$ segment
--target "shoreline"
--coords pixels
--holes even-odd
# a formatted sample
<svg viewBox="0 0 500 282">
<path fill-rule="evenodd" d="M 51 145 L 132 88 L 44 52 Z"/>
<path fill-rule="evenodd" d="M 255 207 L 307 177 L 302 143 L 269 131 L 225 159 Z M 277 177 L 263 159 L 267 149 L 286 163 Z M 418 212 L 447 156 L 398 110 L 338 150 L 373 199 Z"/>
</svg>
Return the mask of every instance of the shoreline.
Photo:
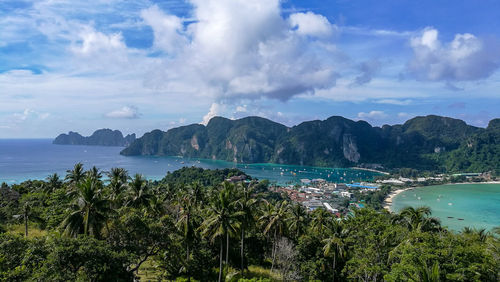
<svg viewBox="0 0 500 282">
<path fill-rule="evenodd" d="M 371 169 L 367 168 L 355 167 L 350 167 L 351 169 L 362 170 L 373 172 L 374 172 L 386 175 L 390 175 L 390 173 L 381 171 L 379 170 Z"/>
<path fill-rule="evenodd" d="M 383 208 L 389 212 L 393 212 L 391 208 L 392 207 L 393 199 L 398 195 L 403 192 L 408 190 L 412 190 L 418 188 L 422 188 L 436 186 L 440 186 L 438 185 L 431 185 L 427 186 L 409 187 L 404 188 L 400 188 L 391 192 L 384 200 L 383 204 Z M 454 185 L 475 184 L 500 184 L 500 181 L 490 181 L 486 182 L 468 182 L 456 183 L 452 183 L 440 184 L 443 185 Z"/>
<path fill-rule="evenodd" d="M 401 193 L 407 190 L 412 190 L 413 188 L 414 187 L 409 187 L 407 188 L 401 188 L 391 192 L 384 200 L 383 204 L 383 208 L 386 210 L 390 212 L 392 212 L 391 208 L 393 201 L 394 198 Z"/>
</svg>

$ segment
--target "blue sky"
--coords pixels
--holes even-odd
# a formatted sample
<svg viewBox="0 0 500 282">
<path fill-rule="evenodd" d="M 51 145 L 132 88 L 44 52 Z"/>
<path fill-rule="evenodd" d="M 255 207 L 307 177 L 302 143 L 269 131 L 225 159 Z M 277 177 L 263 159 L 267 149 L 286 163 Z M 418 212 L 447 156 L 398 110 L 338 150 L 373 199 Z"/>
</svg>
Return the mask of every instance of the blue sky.
<svg viewBox="0 0 500 282">
<path fill-rule="evenodd" d="M 396 124 L 418 115 L 436 114 L 463 119 L 470 124 L 485 127 L 490 119 L 500 117 L 500 1 L 386 1 L 320 0 L 298 1 L 261 0 L 121 1 L 39 0 L 35 1 L 1 0 L 0 5 L 0 138 L 52 137 L 71 130 L 87 134 L 104 127 L 141 134 L 156 128 L 164 130 L 181 125 L 206 122 L 216 114 L 231 118 L 258 115 L 292 126 L 306 120 L 326 118 L 333 115 L 365 120 L 374 125 Z"/>
</svg>

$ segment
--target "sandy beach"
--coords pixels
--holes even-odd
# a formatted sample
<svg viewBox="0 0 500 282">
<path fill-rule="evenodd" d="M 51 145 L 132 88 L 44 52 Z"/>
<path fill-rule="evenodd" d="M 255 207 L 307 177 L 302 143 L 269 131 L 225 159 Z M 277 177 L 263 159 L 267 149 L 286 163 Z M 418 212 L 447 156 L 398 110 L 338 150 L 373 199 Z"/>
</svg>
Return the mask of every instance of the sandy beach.
<svg viewBox="0 0 500 282">
<path fill-rule="evenodd" d="M 412 188 L 402 188 L 394 191 L 389 194 L 384 201 L 384 206 L 383 204 L 384 209 L 389 210 L 387 211 L 391 212 L 391 208 L 392 202 L 394 198 L 395 197 L 399 194 L 404 191 L 414 189 Z"/>
</svg>

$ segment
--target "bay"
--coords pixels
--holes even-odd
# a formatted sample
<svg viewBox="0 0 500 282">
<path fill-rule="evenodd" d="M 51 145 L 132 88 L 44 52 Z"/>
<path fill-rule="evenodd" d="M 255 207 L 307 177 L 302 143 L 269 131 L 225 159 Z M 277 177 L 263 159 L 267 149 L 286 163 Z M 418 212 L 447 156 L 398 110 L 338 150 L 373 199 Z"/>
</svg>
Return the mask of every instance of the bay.
<svg viewBox="0 0 500 282">
<path fill-rule="evenodd" d="M 432 216 L 438 217 L 444 225 L 455 231 L 459 231 L 466 227 L 491 229 L 500 225 L 500 184 L 454 184 L 452 185 L 444 185 L 421 187 L 405 191 L 395 196 L 392 202 L 391 210 L 397 212 L 407 206 L 411 206 L 415 207 L 426 206 L 430 207 L 432 211 Z"/>
<path fill-rule="evenodd" d="M 238 164 L 224 161 L 160 156 L 123 156 L 119 154 L 123 147 L 85 146 L 61 145 L 53 145 L 51 139 L 0 139 L 0 183 L 5 182 L 9 184 L 18 183 L 30 179 L 45 179 L 49 174 L 58 173 L 61 177 L 78 162 L 83 163 L 86 170 L 93 166 L 106 171 L 113 167 L 121 167 L 129 171 L 131 175 L 138 173 L 143 174 L 147 179 L 158 180 L 163 178 L 168 171 L 173 171 L 186 166 L 194 166 L 211 169 L 224 168 L 239 168 L 254 178 L 265 179 L 281 184 L 294 184 L 299 183 L 301 179 L 308 179 L 321 178 L 329 181 L 346 183 L 372 180 L 378 173 L 361 170 L 345 168 L 332 168 L 271 164 Z"/>
</svg>

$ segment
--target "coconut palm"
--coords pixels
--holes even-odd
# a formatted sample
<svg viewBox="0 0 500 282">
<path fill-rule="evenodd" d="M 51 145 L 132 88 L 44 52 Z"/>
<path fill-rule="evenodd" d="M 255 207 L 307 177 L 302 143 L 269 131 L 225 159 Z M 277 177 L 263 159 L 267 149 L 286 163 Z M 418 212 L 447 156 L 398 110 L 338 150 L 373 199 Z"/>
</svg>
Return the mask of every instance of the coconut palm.
<svg viewBox="0 0 500 282">
<path fill-rule="evenodd" d="M 324 245 L 323 249 L 325 256 L 332 256 L 333 260 L 332 268 L 333 272 L 333 281 L 335 281 L 336 267 L 337 259 L 344 257 L 347 251 L 347 244 L 345 243 L 345 239 L 347 236 L 347 230 L 343 228 L 342 224 L 334 220 L 331 227 L 328 231 L 329 234 L 327 238 L 322 241 Z"/>
<path fill-rule="evenodd" d="M 91 169 L 86 172 L 86 177 L 88 177 L 97 181 L 100 181 L 102 178 L 102 172 L 95 166 L 94 165 Z"/>
<path fill-rule="evenodd" d="M 234 210 L 233 199 L 233 194 L 232 184 L 224 183 L 222 188 L 213 200 L 207 211 L 207 216 L 200 227 L 202 231 L 202 235 L 208 237 L 213 242 L 218 238 L 220 242 L 219 275 L 219 281 L 222 281 L 222 267 L 223 263 L 224 237 L 226 238 L 226 265 L 228 262 L 229 240 L 230 234 L 235 234 L 238 227 L 238 219 L 243 213 Z"/>
<path fill-rule="evenodd" d="M 85 174 L 82 163 L 79 163 L 75 164 L 72 170 L 68 170 L 66 171 L 67 173 L 65 177 L 65 180 L 69 182 L 70 184 L 74 185 L 78 184 L 82 181 L 84 180 Z"/>
<path fill-rule="evenodd" d="M 308 215 L 306 210 L 304 206 L 298 203 L 294 203 L 296 204 L 291 205 L 291 207 L 289 210 L 289 214 L 287 218 L 287 221 L 290 232 L 295 236 L 295 240 L 299 240 L 300 236 L 304 234 L 307 226 L 308 219 Z"/>
<path fill-rule="evenodd" d="M 52 191 L 55 189 L 61 188 L 62 184 L 63 184 L 62 181 L 57 173 L 55 173 L 48 176 L 47 176 L 46 180 L 50 190 Z"/>
<path fill-rule="evenodd" d="M 313 212 L 312 216 L 311 225 L 311 229 L 322 237 L 324 230 L 328 228 L 328 224 L 331 222 L 332 214 L 325 209 L 323 208 L 318 208 Z"/>
<path fill-rule="evenodd" d="M 107 174 L 108 177 L 110 182 L 108 187 L 110 188 L 111 192 L 111 200 L 114 202 L 118 202 L 120 199 L 124 190 L 126 190 L 127 186 L 127 182 L 129 178 L 127 170 L 126 170 L 122 168 L 111 168 L 111 169 Z"/>
<path fill-rule="evenodd" d="M 284 234 L 286 227 L 286 217 L 288 212 L 289 206 L 288 202 L 286 200 L 284 201 L 278 202 L 274 205 L 269 203 L 266 204 L 266 208 L 263 215 L 259 219 L 264 225 L 264 234 L 266 235 L 272 232 L 273 236 L 272 261 L 272 265 L 271 269 L 273 271 L 276 257 L 276 245 L 278 240 L 278 236 L 282 236 Z"/>
<path fill-rule="evenodd" d="M 62 223 L 62 226 L 65 234 L 74 237 L 81 233 L 99 238 L 103 227 L 104 227 L 112 212 L 110 205 L 110 201 L 102 197 L 102 183 L 92 178 L 88 177 L 77 186 L 77 196 L 70 207 L 70 213 Z"/>
<path fill-rule="evenodd" d="M 244 268 L 244 242 L 246 229 L 253 223 L 254 219 L 254 215 L 258 201 L 254 197 L 254 188 L 250 186 L 246 186 L 240 182 L 239 187 L 241 192 L 237 201 L 237 209 L 242 213 L 240 219 L 240 230 L 241 234 L 240 245 L 241 269 L 242 272 Z"/>
<path fill-rule="evenodd" d="M 190 249 L 191 245 L 195 238 L 194 212 L 196 206 L 193 198 L 190 194 L 186 193 L 179 193 L 177 202 L 179 206 L 179 216 L 177 221 L 176 226 L 179 230 L 183 236 L 186 247 L 186 270 L 189 277 L 189 269 Z"/>
<path fill-rule="evenodd" d="M 150 186 L 147 180 L 143 176 L 139 174 L 135 174 L 132 180 L 129 184 L 129 199 L 126 205 L 137 208 L 142 207 L 147 207 L 150 201 L 154 196 L 150 190 Z"/>
<path fill-rule="evenodd" d="M 34 221 L 41 222 L 44 220 L 35 213 L 32 208 L 32 203 L 28 202 L 24 202 L 22 210 L 22 214 L 15 216 L 19 219 L 22 219 L 24 223 L 25 235 L 25 237 L 28 237 L 28 225 L 29 221 Z"/>
<path fill-rule="evenodd" d="M 399 212 L 393 219 L 393 222 L 402 224 L 410 230 L 429 231 L 436 231 L 441 229 L 441 227 L 439 219 L 432 217 L 430 217 L 431 213 L 431 209 L 428 207 L 420 207 L 416 208 L 412 207 L 406 207 Z"/>
</svg>

